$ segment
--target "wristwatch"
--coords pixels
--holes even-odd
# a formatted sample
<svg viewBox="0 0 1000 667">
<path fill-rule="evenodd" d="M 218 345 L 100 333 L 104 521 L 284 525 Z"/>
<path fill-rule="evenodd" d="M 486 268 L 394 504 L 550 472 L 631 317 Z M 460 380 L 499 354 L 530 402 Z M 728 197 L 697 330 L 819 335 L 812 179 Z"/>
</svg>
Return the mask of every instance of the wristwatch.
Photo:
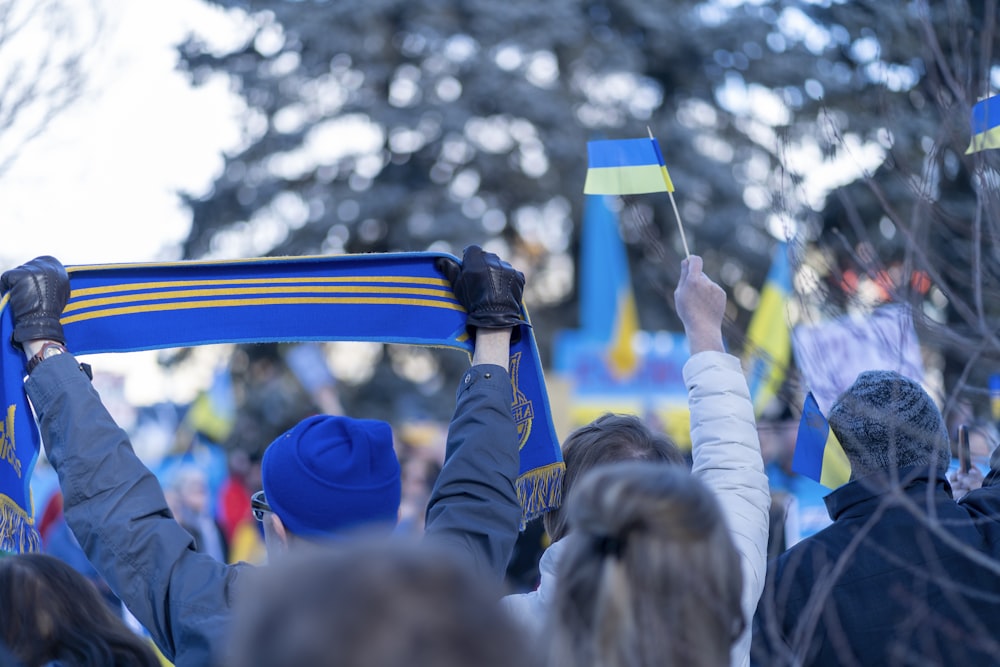
<svg viewBox="0 0 1000 667">
<path fill-rule="evenodd" d="M 27 363 L 27 371 L 29 375 L 37 365 L 46 359 L 61 354 L 68 353 L 68 349 L 61 343 L 49 341 L 43 344 L 41 348 Z"/>
</svg>

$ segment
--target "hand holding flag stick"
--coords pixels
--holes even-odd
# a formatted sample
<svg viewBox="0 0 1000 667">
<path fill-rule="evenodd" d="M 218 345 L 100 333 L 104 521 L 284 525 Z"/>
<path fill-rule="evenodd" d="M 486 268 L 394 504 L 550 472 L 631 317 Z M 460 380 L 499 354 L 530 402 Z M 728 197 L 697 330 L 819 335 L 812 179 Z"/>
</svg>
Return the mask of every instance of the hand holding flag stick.
<svg viewBox="0 0 1000 667">
<path fill-rule="evenodd" d="M 584 194 L 612 194 L 621 195 L 668 192 L 686 255 L 691 256 L 673 193 L 674 189 L 658 143 L 647 126 L 649 139 L 604 140 L 588 142 L 589 166 L 584 190 Z"/>
</svg>

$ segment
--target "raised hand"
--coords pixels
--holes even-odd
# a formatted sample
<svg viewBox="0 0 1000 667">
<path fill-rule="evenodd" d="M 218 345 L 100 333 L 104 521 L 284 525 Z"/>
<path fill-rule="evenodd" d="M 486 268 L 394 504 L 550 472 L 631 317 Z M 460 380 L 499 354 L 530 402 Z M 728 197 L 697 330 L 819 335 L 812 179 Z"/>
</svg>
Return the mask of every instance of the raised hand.
<svg viewBox="0 0 1000 667">
<path fill-rule="evenodd" d="M 682 261 L 680 278 L 675 293 L 675 303 L 677 312 L 684 326 L 690 348 L 691 354 L 708 350 L 725 351 L 723 343 L 721 328 L 726 306 L 726 295 L 723 289 L 702 272 L 702 258 L 696 255 L 692 255 Z"/>
<path fill-rule="evenodd" d="M 520 324 L 528 324 L 521 316 L 521 300 L 525 281 L 524 275 L 493 253 L 484 252 L 480 246 L 472 245 L 465 249 L 462 265 L 444 258 L 438 260 L 437 266 L 451 283 L 457 300 L 461 303 L 468 313 L 467 324 L 471 329 L 502 329 L 515 328 Z"/>
<path fill-rule="evenodd" d="M 14 322 L 13 341 L 20 344 L 35 340 L 50 340 L 66 343 L 60 318 L 70 296 L 70 285 L 67 272 L 58 260 L 50 256 L 40 256 L 16 268 L 4 272 L 0 278 L 0 289 L 4 295 L 8 295 Z"/>
</svg>

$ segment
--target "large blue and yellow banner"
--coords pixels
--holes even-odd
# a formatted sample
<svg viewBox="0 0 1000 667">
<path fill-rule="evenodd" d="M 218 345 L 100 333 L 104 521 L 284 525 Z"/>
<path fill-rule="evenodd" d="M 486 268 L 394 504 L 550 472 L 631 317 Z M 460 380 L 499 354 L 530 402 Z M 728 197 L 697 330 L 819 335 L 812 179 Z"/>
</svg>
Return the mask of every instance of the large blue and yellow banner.
<svg viewBox="0 0 1000 667">
<path fill-rule="evenodd" d="M 440 253 L 398 253 L 248 260 L 96 265 L 68 267 L 72 291 L 62 319 L 68 347 L 77 355 L 133 351 L 223 343 L 315 341 L 359 341 L 446 347 L 472 352 L 473 347 L 465 328 L 466 313 L 453 294 L 449 282 L 435 269 L 435 259 L 449 256 Z M 30 476 L 39 450 L 39 434 L 23 390 L 24 356 L 9 340 L 14 324 L 6 300 L 0 303 L 0 330 L 4 417 L 0 452 L 0 551 L 30 551 L 38 548 L 29 489 Z M 515 399 L 512 409 L 520 437 L 521 466 L 517 486 L 526 521 L 560 503 L 563 464 L 551 416 L 538 352 L 530 326 L 522 326 L 520 340 L 511 347 L 510 367 Z"/>
<path fill-rule="evenodd" d="M 748 326 L 746 343 L 743 353 L 743 361 L 755 414 L 759 418 L 778 394 L 784 382 L 792 356 L 791 335 L 788 320 L 787 309 L 793 293 L 791 264 L 789 259 L 787 242 L 777 243 L 773 252 L 772 263 L 762 289 L 758 306 Z"/>
<path fill-rule="evenodd" d="M 640 327 L 626 249 L 619 232 L 617 215 L 612 208 L 611 197 L 600 195 L 587 195 L 582 232 L 579 269 L 580 336 L 607 343 L 606 358 L 610 370 L 617 378 L 627 378 L 636 372 L 639 361 L 633 346 L 633 340 Z"/>
<path fill-rule="evenodd" d="M 614 198 L 602 195 L 588 195 L 582 225 L 579 276 L 580 329 L 559 331 L 554 349 L 553 369 L 569 383 L 569 428 L 580 427 L 607 412 L 635 414 L 642 416 L 667 433 L 682 447 L 690 445 L 690 417 L 682 368 L 690 355 L 685 335 L 668 332 L 641 331 L 626 249 L 619 231 L 618 215 L 612 207 Z"/>
</svg>

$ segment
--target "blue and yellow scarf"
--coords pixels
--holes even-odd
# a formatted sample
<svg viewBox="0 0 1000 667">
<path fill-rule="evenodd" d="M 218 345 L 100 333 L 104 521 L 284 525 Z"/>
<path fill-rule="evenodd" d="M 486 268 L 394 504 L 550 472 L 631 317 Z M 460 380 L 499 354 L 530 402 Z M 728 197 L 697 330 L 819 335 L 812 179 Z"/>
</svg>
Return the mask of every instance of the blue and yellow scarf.
<svg viewBox="0 0 1000 667">
<path fill-rule="evenodd" d="M 316 341 L 361 341 L 445 347 L 473 351 L 465 327 L 465 311 L 455 298 L 449 284 L 433 266 L 440 253 L 395 253 L 245 260 L 68 266 L 72 293 L 62 319 L 68 347 L 78 355 L 226 343 Z M 13 319 L 5 297 L 0 303 L 0 368 L 3 378 L 3 418 L 0 427 L 0 550 L 20 552 L 39 549 L 29 485 L 40 444 L 39 434 L 23 388 L 24 356 L 11 342 Z M 560 504 L 563 463 L 552 421 L 538 351 L 530 327 L 522 326 L 520 339 L 511 349 L 510 368 L 515 400 L 512 408 L 520 437 L 520 475 L 516 483 L 525 521 Z"/>
</svg>

